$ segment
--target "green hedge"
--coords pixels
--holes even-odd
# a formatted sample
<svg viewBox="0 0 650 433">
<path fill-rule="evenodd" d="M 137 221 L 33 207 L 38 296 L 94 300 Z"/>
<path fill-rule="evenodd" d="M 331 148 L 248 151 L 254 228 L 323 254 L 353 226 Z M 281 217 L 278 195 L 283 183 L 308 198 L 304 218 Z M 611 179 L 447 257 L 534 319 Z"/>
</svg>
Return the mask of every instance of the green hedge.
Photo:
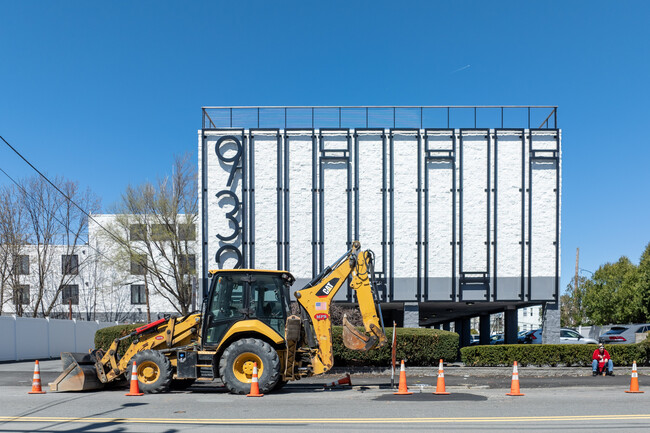
<svg viewBox="0 0 650 433">
<path fill-rule="evenodd" d="M 556 366 L 560 365 L 573 366 L 591 366 L 592 356 L 597 345 L 593 344 L 581 345 L 577 344 L 571 345 L 566 344 L 552 345 L 530 344 L 510 345 L 470 346 L 461 349 L 461 360 L 468 366 L 500 366 L 511 365 L 516 360 L 521 365 Z M 634 360 L 641 365 L 648 363 L 648 344 L 639 344 L 613 345 L 605 345 L 615 366 L 630 366 Z"/>
<path fill-rule="evenodd" d="M 396 328 L 397 342 L 396 357 L 398 362 L 403 358 L 409 366 L 436 366 L 441 358 L 446 361 L 453 361 L 457 359 L 459 339 L 458 334 L 447 331 L 432 329 L 408 328 Z M 387 328 L 386 332 L 389 344 L 384 347 L 367 352 L 352 351 L 345 348 L 342 342 L 342 327 L 333 327 L 333 335 L 335 366 L 389 366 L 391 361 L 391 349 L 390 344 L 392 337 L 392 328 Z"/>
<path fill-rule="evenodd" d="M 396 354 L 398 362 L 403 359 L 411 366 L 436 366 L 440 358 L 446 361 L 453 361 L 457 359 L 459 337 L 457 333 L 433 329 L 403 328 L 397 328 L 397 347 Z M 333 327 L 333 348 L 336 366 L 390 366 L 391 357 L 390 342 L 392 338 L 392 328 L 386 329 L 389 344 L 384 347 L 367 352 L 351 351 L 344 347 L 342 340 L 342 327 Z M 95 347 L 106 350 L 115 338 L 127 335 L 142 324 L 134 324 L 132 325 L 121 325 L 99 329 L 95 335 Z M 118 352 L 121 357 L 131 343 L 132 339 L 126 339 L 121 342 Z"/>
<path fill-rule="evenodd" d="M 125 336 L 129 334 L 138 327 L 143 326 L 141 322 L 140 324 L 119 325 L 103 328 L 96 331 L 94 339 L 95 347 L 97 349 L 107 350 L 113 341 L 117 338 Z M 121 341 L 118 349 L 118 353 L 121 357 L 133 341 L 133 338 L 128 338 Z"/>
</svg>

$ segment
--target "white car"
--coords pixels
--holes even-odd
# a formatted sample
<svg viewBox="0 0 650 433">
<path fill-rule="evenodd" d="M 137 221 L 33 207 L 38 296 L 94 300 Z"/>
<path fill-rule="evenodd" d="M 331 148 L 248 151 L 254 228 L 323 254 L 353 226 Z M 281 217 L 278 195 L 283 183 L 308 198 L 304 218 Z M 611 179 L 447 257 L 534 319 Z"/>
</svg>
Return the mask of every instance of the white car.
<svg viewBox="0 0 650 433">
<path fill-rule="evenodd" d="M 596 344 L 599 342 L 594 339 L 584 337 L 576 331 L 572 329 L 568 328 L 561 328 L 560 333 L 560 344 Z M 524 338 L 524 342 L 530 344 L 542 344 L 542 330 L 541 328 L 530 332 L 526 334 Z"/>
</svg>

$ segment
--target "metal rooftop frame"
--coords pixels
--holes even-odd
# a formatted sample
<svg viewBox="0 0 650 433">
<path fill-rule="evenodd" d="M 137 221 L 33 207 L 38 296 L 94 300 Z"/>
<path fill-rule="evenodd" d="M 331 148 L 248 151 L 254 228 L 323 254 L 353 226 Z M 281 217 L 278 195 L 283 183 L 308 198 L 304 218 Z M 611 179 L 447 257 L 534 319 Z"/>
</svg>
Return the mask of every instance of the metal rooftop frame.
<svg viewBox="0 0 650 433">
<path fill-rule="evenodd" d="M 421 128 L 514 128 L 557 129 L 557 106 L 495 105 L 472 106 L 468 105 L 456 106 L 208 106 L 202 107 L 202 129 L 235 128 L 268 128 L 272 129 L 303 128 L 308 129 L 327 128 Z"/>
</svg>

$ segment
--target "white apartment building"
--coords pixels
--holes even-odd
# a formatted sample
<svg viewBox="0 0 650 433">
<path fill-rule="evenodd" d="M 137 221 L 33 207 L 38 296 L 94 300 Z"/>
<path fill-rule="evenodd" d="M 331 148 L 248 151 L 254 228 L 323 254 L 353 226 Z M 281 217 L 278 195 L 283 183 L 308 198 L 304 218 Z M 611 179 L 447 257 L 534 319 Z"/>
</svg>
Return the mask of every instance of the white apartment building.
<svg viewBox="0 0 650 433">
<path fill-rule="evenodd" d="M 145 269 L 135 261 L 127 259 L 124 252 L 118 248 L 118 238 L 126 239 L 130 242 L 143 242 L 143 230 L 158 231 L 154 223 L 149 228 L 134 223 L 127 233 L 117 233 L 116 237 L 110 235 L 108 231 L 119 231 L 121 225 L 116 224 L 118 216 L 113 214 L 93 215 L 88 228 L 88 243 L 74 246 L 64 245 L 35 246 L 31 245 L 24 246 L 11 264 L 11 277 L 5 282 L 2 300 L 2 314 L 16 314 L 32 316 L 36 308 L 39 318 L 49 311 L 48 316 L 54 318 L 77 318 L 85 320 L 122 321 L 147 321 L 147 285 L 149 289 L 149 307 L 152 320 L 167 314 L 177 314 L 172 298 L 158 287 L 154 278 L 149 278 Z M 179 261 L 187 261 L 189 268 L 195 268 L 196 259 L 194 251 L 197 247 L 196 226 L 182 228 L 187 236 L 189 254 L 176 257 Z M 165 249 L 157 255 L 173 254 L 163 240 L 158 243 Z M 197 290 L 196 279 L 192 272 L 187 277 L 192 284 L 193 290 Z M 200 295 L 193 299 L 193 309 L 200 307 Z M 169 285 L 175 286 L 172 278 Z M 158 260 L 164 266 L 165 260 Z"/>
</svg>

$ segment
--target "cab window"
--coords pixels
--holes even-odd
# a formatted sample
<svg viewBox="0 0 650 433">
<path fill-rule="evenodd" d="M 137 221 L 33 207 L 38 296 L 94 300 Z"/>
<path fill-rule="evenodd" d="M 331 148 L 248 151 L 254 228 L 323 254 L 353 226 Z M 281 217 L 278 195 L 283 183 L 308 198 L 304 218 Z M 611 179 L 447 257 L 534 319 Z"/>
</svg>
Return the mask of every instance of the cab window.
<svg viewBox="0 0 650 433">
<path fill-rule="evenodd" d="M 221 275 L 216 282 L 209 308 L 208 328 L 206 334 L 206 343 L 218 343 L 225 332 L 230 326 L 232 322 L 243 317 L 244 299 L 244 284 L 241 280 L 241 275 Z"/>
<path fill-rule="evenodd" d="M 249 307 L 252 315 L 266 323 L 273 329 L 281 335 L 284 335 L 284 330 L 286 311 L 285 304 L 283 301 L 283 284 L 282 279 L 274 275 L 256 275 L 254 280 L 251 284 L 250 301 Z"/>
</svg>

